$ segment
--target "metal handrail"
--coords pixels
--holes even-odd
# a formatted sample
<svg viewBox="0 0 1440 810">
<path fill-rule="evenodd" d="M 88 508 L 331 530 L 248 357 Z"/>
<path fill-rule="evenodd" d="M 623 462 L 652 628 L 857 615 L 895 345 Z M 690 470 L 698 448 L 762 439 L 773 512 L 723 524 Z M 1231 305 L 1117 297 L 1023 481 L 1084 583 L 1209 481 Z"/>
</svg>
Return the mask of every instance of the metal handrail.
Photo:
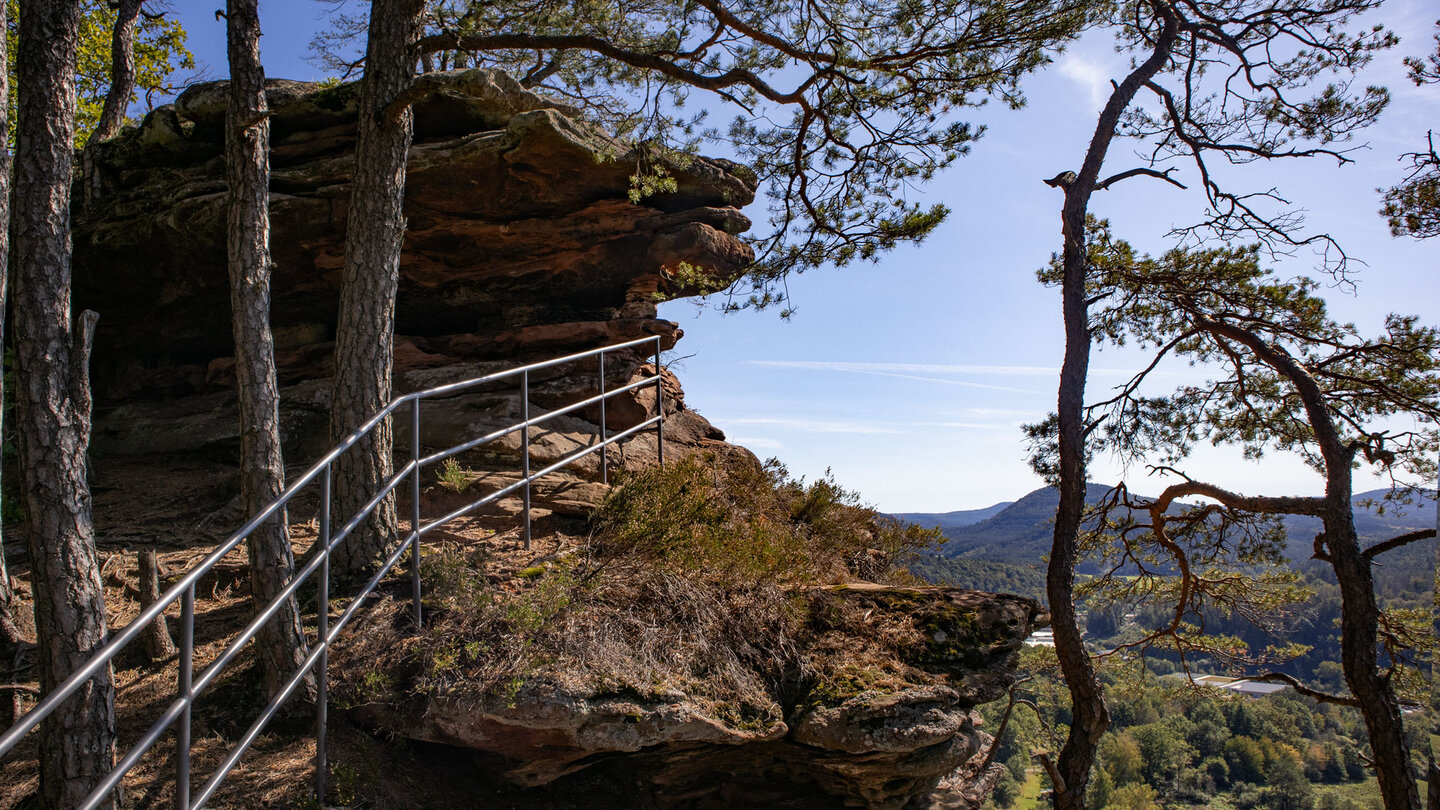
<svg viewBox="0 0 1440 810">
<path fill-rule="evenodd" d="M 317 669 L 315 790 L 322 802 L 325 794 L 328 650 L 355 613 L 408 549 L 411 553 L 412 614 L 417 628 L 422 624 L 419 540 L 425 533 L 519 490 L 524 490 L 524 547 L 531 546 L 531 483 L 599 450 L 602 480 L 608 483 L 608 447 L 654 425 L 657 431 L 659 464 L 664 465 L 664 407 L 660 336 L 651 336 L 514 368 L 398 396 L 324 455 L 269 504 L 198 563 L 5 732 L 0 735 L 0 758 L 4 757 L 177 600 L 182 602 L 180 660 L 176 697 L 79 807 L 88 810 L 104 804 L 109 794 L 178 719 L 175 806 L 189 810 L 203 806 L 270 721 L 309 674 Z M 311 576 L 318 571 L 316 640 L 301 664 L 191 801 L 190 762 L 191 710 L 197 698 Z M 288 583 L 196 678 L 193 665 L 195 588 L 199 580 L 259 527 L 280 515 L 296 494 L 318 480 L 321 484 L 317 553 L 292 575 Z M 423 468 L 516 432 L 521 432 L 522 478 L 422 526 L 419 515 L 420 473 Z M 413 486 L 410 531 L 331 626 L 329 612 L 329 565 L 331 553 L 408 478 Z M 332 465 L 334 461 L 407 403 L 411 404 L 411 459 L 385 481 L 373 497 L 331 536 Z M 420 452 L 421 402 L 450 395 L 520 376 L 523 418 L 517 423 L 423 457 Z M 529 431 L 546 421 L 597 404 L 600 409 L 600 441 L 573 452 L 538 471 L 531 472 Z M 530 373 L 591 358 L 598 358 L 599 394 L 533 417 L 530 413 Z M 654 383 L 656 391 L 656 415 L 610 436 L 604 413 L 607 399 Z M 605 354 L 653 343 L 655 374 L 607 391 L 605 384 Z"/>
</svg>

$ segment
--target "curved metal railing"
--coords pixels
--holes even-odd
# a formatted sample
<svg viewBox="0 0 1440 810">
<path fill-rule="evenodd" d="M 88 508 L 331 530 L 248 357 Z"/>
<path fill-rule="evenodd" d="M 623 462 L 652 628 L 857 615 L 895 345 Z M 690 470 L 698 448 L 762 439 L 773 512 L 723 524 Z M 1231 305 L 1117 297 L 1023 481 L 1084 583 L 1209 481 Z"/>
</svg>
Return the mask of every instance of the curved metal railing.
<svg viewBox="0 0 1440 810">
<path fill-rule="evenodd" d="M 43 698 L 0 737 L 0 759 L 8 755 L 30 732 L 112 661 L 120 651 L 140 637 L 144 629 L 177 600 L 182 604 L 176 697 L 84 801 L 79 810 L 101 807 L 123 778 L 177 721 L 175 806 L 187 810 L 204 806 L 274 716 L 313 670 L 317 672 L 315 789 L 323 804 L 326 781 L 327 674 L 329 648 L 369 595 L 410 549 L 412 609 L 416 627 L 422 623 L 419 539 L 430 531 L 518 491 L 522 492 L 525 548 L 531 544 L 531 483 L 589 454 L 600 451 L 602 479 L 608 482 L 608 447 L 654 425 L 657 433 L 659 463 L 664 463 L 663 396 L 660 336 L 643 338 L 423 390 L 398 397 L 312 465 L 279 496 L 186 573 L 156 601 L 112 637 L 81 667 Z M 194 795 L 191 790 L 191 710 L 197 698 L 309 578 L 318 571 L 316 639 L 304 661 Z M 194 624 L 196 584 L 257 528 L 284 515 L 285 508 L 298 494 L 316 482 L 320 488 L 317 547 L 321 550 L 295 572 L 283 590 L 197 675 L 194 670 Z M 519 431 L 521 435 L 521 478 L 422 526 L 420 519 L 420 471 L 426 467 Z M 407 478 L 411 484 L 412 513 L 409 532 L 334 623 L 330 623 L 329 555 Z M 335 532 L 331 531 L 332 468 L 336 459 L 408 403 L 410 407 L 412 459 L 392 474 L 366 505 Z M 424 400 L 452 395 L 519 376 L 522 421 L 428 455 L 420 455 L 421 405 Z M 553 418 L 598 405 L 601 439 L 537 471 L 530 470 L 530 429 Z M 598 357 L 599 394 L 532 417 L 530 411 L 530 373 L 591 358 Z M 605 404 L 610 397 L 654 384 L 656 393 L 656 414 L 612 436 L 606 427 Z M 606 391 L 604 356 L 619 350 L 636 348 L 653 343 L 655 374 Z"/>
</svg>

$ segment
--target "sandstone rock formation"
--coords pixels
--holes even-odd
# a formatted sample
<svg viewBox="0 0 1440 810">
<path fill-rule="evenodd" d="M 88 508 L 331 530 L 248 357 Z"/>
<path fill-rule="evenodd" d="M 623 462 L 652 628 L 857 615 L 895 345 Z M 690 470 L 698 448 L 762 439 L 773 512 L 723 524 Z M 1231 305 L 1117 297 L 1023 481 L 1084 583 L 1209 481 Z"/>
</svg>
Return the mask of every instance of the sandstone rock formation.
<svg viewBox="0 0 1440 810">
<path fill-rule="evenodd" d="M 1013 677 L 1016 650 L 1043 616 L 1028 600 L 945 589 L 861 586 L 806 591 L 809 626 L 783 689 L 754 672 L 747 676 L 760 705 L 734 706 L 681 689 L 585 687 L 559 673 L 540 673 L 501 693 L 394 694 L 383 700 L 359 688 L 357 715 L 405 737 L 473 748 L 503 758 L 511 780 L 536 786 L 597 764 L 641 774 L 656 804 L 708 802 L 746 806 L 976 807 L 994 776 L 974 772 L 984 741 L 973 707 L 1001 696 Z M 659 335 L 668 351 L 682 335 L 676 324 L 656 318 L 657 302 L 698 292 L 677 286 L 669 273 L 685 265 L 726 280 L 752 261 L 750 250 L 737 236 L 750 225 L 740 209 L 755 197 L 754 176 L 733 162 L 701 158 L 667 165 L 674 190 L 632 200 L 630 178 L 657 158 L 586 126 L 560 105 L 525 91 L 503 73 L 465 71 L 435 76 L 447 89 L 418 106 L 405 200 L 408 223 L 398 297 L 395 388 L 402 393 L 637 337 Z M 93 363 L 97 416 L 94 450 L 110 457 L 204 457 L 234 463 L 238 442 L 224 242 L 223 132 L 224 82 L 196 86 L 96 153 L 76 195 L 74 305 L 101 313 Z M 323 453 L 358 88 L 271 81 L 273 320 L 281 376 L 284 437 L 292 464 Z M 513 384 L 425 404 L 423 445 L 446 446 L 517 421 L 522 403 Z M 666 371 L 663 379 L 667 445 L 748 456 L 686 406 L 678 381 Z M 537 485 L 537 503 L 553 513 L 583 516 L 605 492 L 593 454 L 560 478 Z M 596 439 L 601 413 L 593 408 L 558 418 L 531 436 L 532 465 L 545 465 Z M 599 390 L 593 359 L 534 373 L 530 403 L 538 410 L 566 405 Z M 483 488 L 515 481 L 520 437 L 511 435 L 464 460 Z M 606 426 L 623 429 L 656 411 L 657 391 L 647 386 L 607 405 Z M 652 371 L 653 357 L 632 351 L 605 364 L 607 389 Z M 615 463 L 644 466 L 656 456 L 655 436 L 641 433 L 611 456 Z M 361 682 L 379 656 L 349 643 L 340 679 Z M 376 641 L 382 651 L 411 643 L 402 638 Z M 382 621 L 361 632 L 387 632 Z"/>
<path fill-rule="evenodd" d="M 665 274 L 683 263 L 727 279 L 752 260 L 750 249 L 735 236 L 750 225 L 739 209 L 754 198 L 754 175 L 733 162 L 696 157 L 684 165 L 669 164 L 675 190 L 633 201 L 630 177 L 656 159 L 571 118 L 561 106 L 524 90 L 503 72 L 459 71 L 434 77 L 446 89 L 416 107 L 416 138 L 410 153 L 406 203 L 408 223 L 397 306 L 396 389 L 407 390 L 646 335 L 661 335 L 668 350 L 681 335 L 675 324 L 655 318 L 658 301 L 696 292 L 672 286 Z M 75 307 L 95 309 L 101 315 L 93 364 L 99 417 L 94 448 L 102 454 L 232 450 L 237 443 L 224 243 L 223 120 L 226 82 L 194 86 L 101 150 L 78 191 L 75 221 Z M 274 79 L 266 90 L 272 112 L 273 317 L 288 443 L 301 457 L 322 448 L 358 93 L 357 84 L 328 87 Z M 675 385 L 676 438 L 714 436 L 715 430 L 686 410 Z M 631 379 L 643 357 L 607 369 L 616 383 Z"/>
<path fill-rule="evenodd" d="M 351 695 L 363 692 L 353 713 L 367 723 L 403 737 L 471 748 L 504 758 L 508 779 L 527 785 L 546 784 L 587 767 L 606 767 L 635 775 L 647 799 L 657 805 L 763 807 L 976 808 L 999 774 L 979 767 L 990 738 L 979 729 L 974 707 L 1001 697 L 1016 677 L 1015 666 L 1021 642 L 1046 619 L 1034 602 L 1023 598 L 944 588 L 907 588 L 857 584 L 811 590 L 806 596 L 810 620 L 795 667 L 806 673 L 801 690 L 785 695 L 771 687 L 768 704 L 737 711 L 731 704 L 700 700 L 697 690 L 647 692 L 642 685 L 612 685 L 610 692 L 577 688 L 566 673 L 536 672 L 510 692 L 469 694 L 463 686 L 444 694 L 368 693 L 358 687 L 370 657 L 351 652 L 344 665 Z"/>
</svg>

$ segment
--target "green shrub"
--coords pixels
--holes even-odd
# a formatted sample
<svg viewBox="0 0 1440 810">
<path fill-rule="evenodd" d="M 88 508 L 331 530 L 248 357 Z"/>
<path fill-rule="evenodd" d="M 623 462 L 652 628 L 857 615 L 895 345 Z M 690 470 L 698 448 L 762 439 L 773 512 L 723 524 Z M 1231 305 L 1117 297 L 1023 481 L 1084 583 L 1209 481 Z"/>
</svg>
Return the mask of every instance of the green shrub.
<svg viewBox="0 0 1440 810">
<path fill-rule="evenodd" d="M 862 506 L 858 495 L 839 486 L 829 474 L 811 483 L 791 478 L 785 467 L 772 459 L 761 466 L 743 463 L 724 464 L 712 456 L 691 456 L 662 469 L 657 467 L 625 478 L 601 505 L 594 524 L 598 556 L 610 564 L 652 566 L 682 575 L 697 575 L 722 583 L 839 581 L 856 576 L 879 580 L 893 573 L 896 561 L 940 540 L 939 531 L 906 524 Z"/>
<path fill-rule="evenodd" d="M 454 457 L 444 459 L 436 473 L 436 483 L 441 487 L 457 493 L 462 492 L 469 487 L 470 483 L 469 471 L 464 468 Z"/>
</svg>

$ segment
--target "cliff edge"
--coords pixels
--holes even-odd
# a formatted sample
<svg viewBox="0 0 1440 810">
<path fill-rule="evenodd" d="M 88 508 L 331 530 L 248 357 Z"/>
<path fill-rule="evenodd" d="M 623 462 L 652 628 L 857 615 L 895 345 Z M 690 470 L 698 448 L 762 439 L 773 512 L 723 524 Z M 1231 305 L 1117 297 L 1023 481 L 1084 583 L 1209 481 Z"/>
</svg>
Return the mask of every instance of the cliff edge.
<svg viewBox="0 0 1440 810">
<path fill-rule="evenodd" d="M 336 651 L 337 694 L 355 721 L 410 740 L 476 751 L 476 766 L 523 786 L 550 785 L 577 773 L 606 769 L 634 790 L 634 805 L 976 808 L 992 782 L 974 706 L 1001 697 L 1013 681 L 1021 642 L 1045 617 L 1034 602 L 1016 597 L 916 585 L 902 576 L 904 550 L 929 540 L 865 510 L 830 482 L 796 482 L 737 446 L 687 406 L 678 379 L 663 369 L 667 469 L 656 470 L 655 436 L 637 433 L 611 459 L 631 477 L 618 489 L 603 484 L 595 455 L 536 488 L 539 510 L 554 516 L 532 551 L 488 516 L 436 533 L 424 553 L 427 625 L 417 631 L 384 606 Z M 417 106 L 406 188 L 406 232 L 397 307 L 395 389 L 402 393 L 637 337 L 658 335 L 668 351 L 683 333 L 655 315 L 658 302 L 701 292 L 675 282 L 699 271 L 722 285 L 754 259 L 742 239 L 756 180 L 744 166 L 708 158 L 664 159 L 607 135 L 499 72 L 461 71 L 437 76 L 446 89 Z M 92 155 L 76 192 L 74 306 L 100 312 L 94 364 L 97 470 L 169 470 L 176 484 L 192 485 L 199 463 L 233 465 L 239 449 L 224 245 L 223 119 L 226 83 L 198 84 Z M 359 89 L 275 80 L 266 85 L 272 116 L 272 319 L 280 371 L 283 436 L 292 464 L 323 453 Z M 498 388 L 426 404 L 422 445 L 439 448 L 517 422 L 523 406 L 517 389 Z M 423 517 L 470 491 L 514 481 L 521 447 L 514 435 L 463 461 L 424 492 Z M 598 369 L 588 359 L 532 375 L 531 406 L 552 409 L 598 392 Z M 559 418 L 531 435 L 532 463 L 547 464 L 594 440 L 602 414 L 590 408 Z M 646 386 L 609 405 L 602 418 L 622 430 L 656 411 L 656 391 Z M 633 351 L 604 366 L 607 391 L 653 371 L 654 357 Z M 666 191 L 639 196 L 631 179 L 658 166 L 674 181 Z M 97 486 L 97 519 L 111 520 L 105 502 L 125 495 Z M 160 503 L 149 503 L 140 521 L 171 520 Z M 118 540 L 102 522 L 102 543 Z"/>
</svg>

